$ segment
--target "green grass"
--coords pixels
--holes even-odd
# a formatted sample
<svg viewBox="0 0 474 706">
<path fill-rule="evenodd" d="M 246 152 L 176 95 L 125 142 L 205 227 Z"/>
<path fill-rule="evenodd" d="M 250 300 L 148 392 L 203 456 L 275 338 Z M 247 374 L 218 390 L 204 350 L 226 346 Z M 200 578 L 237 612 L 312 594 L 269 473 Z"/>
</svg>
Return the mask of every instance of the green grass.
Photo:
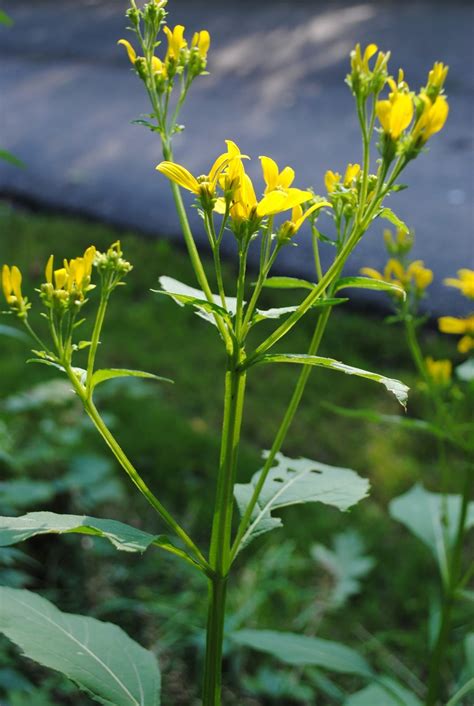
<svg viewBox="0 0 474 706">
<path fill-rule="evenodd" d="M 113 296 L 98 357 L 100 366 L 137 368 L 173 378 L 175 385 L 146 384 L 147 393 L 125 394 L 121 385 L 100 400 L 102 411 L 112 416 L 117 436 L 155 491 L 204 545 L 208 539 L 221 422 L 224 360 L 216 329 L 167 298 L 150 292 L 162 273 L 193 285 L 195 281 L 184 250 L 161 239 L 148 239 L 80 219 L 21 211 L 3 205 L 0 211 L 0 261 L 19 265 L 24 275 L 24 292 L 34 303 L 31 318 L 41 328 L 40 309 L 34 289 L 42 281 L 44 265 L 51 252 L 58 258 L 79 256 L 90 243 L 103 250 L 120 236 L 125 256 L 135 265 L 124 286 Z M 347 408 L 367 407 L 391 414 L 404 413 L 382 386 L 328 371 L 314 371 L 311 376 L 301 407 L 283 448 L 287 455 L 302 456 L 353 468 L 372 482 L 371 498 L 344 515 L 316 504 L 285 513 L 286 531 L 275 533 L 248 553 L 249 566 L 241 562 L 231 593 L 231 613 L 244 610 L 246 601 L 260 590 L 264 597 L 244 624 L 298 630 L 297 616 L 325 587 L 318 568 L 308 562 L 308 548 L 314 541 L 328 543 L 333 533 L 356 526 L 378 564 L 358 597 L 343 612 L 324 617 L 320 635 L 359 645 L 361 625 L 401 657 L 418 674 L 425 655 L 426 592 L 413 591 L 421 575 L 430 591 L 436 591 L 436 571 L 425 549 L 387 518 L 386 503 L 421 478 L 427 486 L 436 485 L 436 449 L 429 438 L 401 430 L 337 416 L 325 407 L 325 401 Z M 199 671 L 192 645 L 185 641 L 190 621 L 201 634 L 205 587 L 171 561 L 120 557 L 124 568 L 117 567 L 116 556 L 103 550 L 75 567 L 83 577 L 86 592 L 74 592 L 74 579 L 63 577 L 57 553 L 47 553 L 46 565 L 54 556 L 55 574 L 35 572 L 36 587 L 43 591 L 55 587 L 53 596 L 66 610 L 92 611 L 107 619 L 116 619 L 145 644 L 171 644 L 173 629 L 180 637 L 179 657 L 171 663 L 165 646 L 163 660 L 169 704 L 194 703 L 182 686 L 183 679 L 196 680 Z M 340 307 L 334 310 L 320 354 L 398 378 L 411 386 L 409 413 L 421 416 L 424 402 L 400 330 L 395 326 L 383 326 L 381 314 Z M 249 376 L 239 475 L 245 481 L 259 468 L 261 450 L 270 446 L 298 374 L 296 366 L 257 367 Z M 1 338 L 0 390 L 2 399 L 55 376 L 44 366 L 25 365 L 29 348 L 15 339 Z M 112 516 L 162 531 L 139 498 L 131 498 L 124 504 L 112 505 Z M 312 312 L 279 348 L 288 352 L 305 352 L 316 320 Z M 44 432 L 39 412 L 19 432 L 13 419 L 10 434 L 23 444 Z M 455 355 L 451 340 L 428 331 L 425 342 L 428 352 L 438 357 Z M 276 552 L 286 536 L 293 545 L 279 570 L 265 568 L 264 549 Z M 87 428 L 76 452 L 103 452 L 100 440 Z M 60 462 L 34 466 L 35 476 L 50 478 L 65 470 Z M 115 602 L 123 597 L 146 604 L 146 611 L 134 613 L 132 607 L 116 612 Z M 288 296 L 271 290 L 264 293 L 264 306 L 288 303 Z M 162 607 L 170 600 L 176 616 L 191 615 L 184 625 L 171 621 Z M 81 414 L 78 409 L 61 417 L 63 427 L 78 425 Z M 225 282 L 235 281 L 232 263 L 224 267 Z M 387 668 L 379 650 L 374 650 L 374 663 Z M 84 704 L 63 695 L 59 703 Z M 256 335 L 263 337 L 269 326 L 262 323 Z M 94 307 L 94 292 L 84 312 Z M 67 547 L 60 556 L 70 562 Z"/>
</svg>

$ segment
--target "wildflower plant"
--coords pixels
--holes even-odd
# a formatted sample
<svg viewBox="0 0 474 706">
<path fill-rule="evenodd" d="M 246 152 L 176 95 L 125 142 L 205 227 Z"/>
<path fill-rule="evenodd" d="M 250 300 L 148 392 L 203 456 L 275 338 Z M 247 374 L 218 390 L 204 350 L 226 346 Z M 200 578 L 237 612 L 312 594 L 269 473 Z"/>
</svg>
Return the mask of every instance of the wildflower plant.
<svg viewBox="0 0 474 706">
<path fill-rule="evenodd" d="M 148 94 L 152 112 L 137 122 L 153 131 L 161 143 L 163 159 L 156 167 L 159 177 L 168 179 L 198 287 L 161 275 L 156 293 L 195 309 L 200 317 L 215 327 L 225 352 L 223 423 L 220 455 L 217 463 L 214 512 L 208 549 L 202 548 L 148 487 L 115 438 L 94 403 L 94 388 L 111 378 L 129 376 L 163 379 L 141 371 L 96 368 L 96 360 L 110 296 L 132 271 L 117 242 L 103 254 L 90 245 L 83 254 L 55 269 L 53 256 L 46 265 L 45 279 L 38 290 L 49 334 L 45 341 L 28 323 L 29 302 L 21 292 L 21 275 L 17 267 L 3 266 L 3 288 L 9 312 L 23 323 L 35 340 L 34 361 L 54 366 L 66 374 L 94 425 L 128 476 L 165 523 L 172 536 L 154 536 L 119 523 L 95 518 L 33 513 L 22 518 L 3 518 L 3 542 L 8 544 L 42 533 L 80 532 L 104 536 L 120 549 L 143 551 L 150 546 L 175 554 L 204 576 L 209 592 L 202 694 L 204 706 L 221 705 L 226 596 L 233 565 L 253 539 L 283 524 L 272 512 L 293 504 L 319 501 L 345 511 L 367 495 L 369 483 L 351 470 L 331 467 L 305 458 L 289 459 L 281 452 L 313 367 L 321 367 L 381 383 L 405 407 L 408 389 L 402 382 L 317 354 L 333 308 L 347 302 L 347 289 L 363 288 L 387 291 L 405 307 L 420 298 L 428 280 L 423 266 L 392 265 L 389 273 L 364 272 L 364 276 L 343 276 L 346 262 L 373 222 L 381 218 L 400 225 L 397 215 L 385 205 L 385 198 L 400 189 L 398 177 L 445 122 L 449 107 L 442 89 L 448 68 L 436 63 L 419 93 L 411 91 L 401 70 L 396 80 L 388 73 L 389 54 L 370 44 L 363 52 L 358 44 L 351 54 L 351 68 L 346 80 L 353 94 L 362 137 L 362 164 L 348 164 L 342 175 L 329 169 L 324 178 L 327 193 L 318 196 L 309 186 L 299 183 L 292 167 L 278 165 L 270 156 L 259 156 L 263 180 L 256 186 L 245 169 L 249 157 L 229 138 L 222 152 L 207 159 L 203 174 L 194 174 L 174 159 L 173 139 L 182 129 L 179 113 L 196 79 L 206 74 L 210 39 L 208 31 L 199 29 L 189 39 L 182 25 L 168 26 L 166 0 L 151 0 L 140 7 L 133 1 L 127 13 L 132 40 L 120 39 L 133 70 Z M 28 656 L 65 673 L 101 703 L 151 706 L 159 703 L 159 673 L 155 658 L 112 626 L 75 616 L 71 630 L 77 643 L 86 620 L 90 636 L 86 650 L 66 665 L 57 654 L 42 658 L 15 624 L 2 625 L 3 632 L 23 648 Z M 260 365 L 285 364 L 300 365 L 301 371 L 271 448 L 264 453 L 264 464 L 248 483 L 239 482 L 239 450 L 247 380 Z M 315 271 L 311 281 L 273 275 L 274 264 L 284 261 L 285 251 L 299 237 L 312 238 Z M 331 650 L 342 650 L 336 669 L 371 680 L 374 674 L 362 657 L 348 648 L 318 640 L 319 666 L 332 669 Z M 198 209 L 213 257 L 213 280 L 207 277 L 188 219 L 183 190 Z M 275 351 L 275 347 L 310 312 L 317 320 L 306 354 Z M 223 280 L 220 248 L 225 239 L 232 239 L 237 247 L 238 274 L 233 286 Z M 260 300 L 264 288 L 293 291 L 294 305 L 262 310 Z M 334 223 L 333 260 L 325 270 L 319 253 L 329 239 L 320 232 L 319 219 L 322 215 Z M 37 596 L 23 610 L 46 611 L 63 628 L 69 619 Z M 91 340 L 80 340 L 79 329 L 93 306 L 97 302 Z M 273 640 L 264 632 L 252 647 L 275 654 Z M 17 615 L 19 608 L 14 592 L 4 589 L 2 600 Z M 258 253 L 258 271 L 249 276 L 247 264 L 251 249 Z M 104 663 L 100 651 L 101 640 L 115 642 Z M 259 335 L 258 323 L 264 320 L 274 324 L 270 335 Z M 376 142 L 379 154 L 375 170 L 371 161 L 371 148 Z M 228 636 L 239 644 L 246 644 L 242 632 Z M 76 366 L 76 357 L 88 353 L 85 367 Z M 295 646 L 302 637 L 289 635 L 284 643 Z M 125 666 L 123 653 L 128 652 L 129 664 Z M 381 97 L 388 85 L 388 98 Z"/>
</svg>

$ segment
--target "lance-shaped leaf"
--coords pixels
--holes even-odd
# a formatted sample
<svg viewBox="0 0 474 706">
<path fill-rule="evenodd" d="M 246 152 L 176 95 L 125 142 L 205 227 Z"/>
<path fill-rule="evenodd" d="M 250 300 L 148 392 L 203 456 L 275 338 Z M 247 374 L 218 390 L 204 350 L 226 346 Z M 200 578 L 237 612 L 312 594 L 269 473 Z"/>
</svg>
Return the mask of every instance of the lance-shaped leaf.
<svg viewBox="0 0 474 706">
<path fill-rule="evenodd" d="M 133 377 L 149 379 L 162 382 L 173 383 L 171 379 L 161 377 L 151 373 L 141 371 L 125 369 L 99 369 L 94 372 L 92 378 L 92 390 L 99 384 L 108 380 L 126 377 Z"/>
<path fill-rule="evenodd" d="M 395 519 L 403 524 L 431 550 L 438 562 L 444 578 L 448 575 L 448 549 L 453 546 L 456 539 L 461 510 L 462 500 L 461 495 L 444 495 L 430 492 L 424 489 L 421 485 L 417 484 L 406 493 L 392 500 L 389 506 L 390 515 Z M 474 502 L 470 502 L 468 508 L 466 519 L 466 529 L 474 526 Z"/>
<path fill-rule="evenodd" d="M 263 533 L 282 526 L 284 522 L 278 517 L 273 517 L 272 512 L 283 507 L 311 502 L 320 502 L 345 511 L 368 495 L 369 481 L 360 477 L 354 470 L 329 466 L 306 458 L 290 459 L 280 453 L 275 456 L 276 465 L 271 468 L 266 478 L 251 517 L 250 523 L 240 544 L 241 548 Z M 236 500 L 241 516 L 245 513 L 261 473 L 259 470 L 248 484 L 236 484 L 234 490 Z"/>
<path fill-rule="evenodd" d="M 390 208 L 384 207 L 375 215 L 388 221 L 398 229 L 405 233 L 409 233 L 409 229 L 405 222 L 400 219 Z"/>
<path fill-rule="evenodd" d="M 288 363 L 317 366 L 322 367 L 371 380 L 384 385 L 389 392 L 393 393 L 402 406 L 406 406 L 409 388 L 403 383 L 396 379 L 389 378 L 380 374 L 368 371 L 348 365 L 336 360 L 328 358 L 303 354 L 285 354 L 265 354 L 256 359 L 255 363 Z"/>
<path fill-rule="evenodd" d="M 62 612 L 47 600 L 29 591 L 1 587 L 0 592 L 0 632 L 18 646 L 26 657 L 44 666 L 61 673 L 70 679 L 95 700 L 106 706 L 160 706 L 160 674 L 156 657 L 133 640 L 120 627 L 91 618 Z"/>
<path fill-rule="evenodd" d="M 367 706 L 371 705 L 382 706 L 422 706 L 422 703 L 415 694 L 409 691 L 397 681 L 387 677 L 380 677 L 377 684 L 372 684 L 360 691 L 352 695 L 344 702 L 344 706 Z"/>
<path fill-rule="evenodd" d="M 357 276 L 338 279 L 335 286 L 335 291 L 346 288 L 359 288 L 373 290 L 389 291 L 398 295 L 405 299 L 407 294 L 403 288 L 393 283 L 382 280 L 367 277 Z"/>
<path fill-rule="evenodd" d="M 355 674 L 370 677 L 373 673 L 366 660 L 353 649 L 336 642 L 292 633 L 269 630 L 256 630 L 248 629 L 234 632 L 229 635 L 231 640 L 243 646 L 266 653 L 287 664 L 298 666 L 315 666 L 332 671 L 348 674 Z"/>
<path fill-rule="evenodd" d="M 280 276 L 274 276 L 266 279 L 263 287 L 281 289 L 314 289 L 317 285 L 309 281 L 300 278 Z"/>
<path fill-rule="evenodd" d="M 151 290 L 156 293 L 169 296 L 177 303 L 181 306 L 192 306 L 197 309 L 197 315 L 209 322 L 215 324 L 214 314 L 226 319 L 235 315 L 237 304 L 237 299 L 233 297 L 226 297 L 226 309 L 222 305 L 222 301 L 219 295 L 213 294 L 213 303 L 207 301 L 206 297 L 203 291 L 190 286 L 168 276 L 162 276 L 158 279 L 163 290 Z"/>
<path fill-rule="evenodd" d="M 9 546 L 41 534 L 54 534 L 75 533 L 93 535 L 107 539 L 119 550 L 143 553 L 151 544 L 163 545 L 172 543 L 165 537 L 160 535 L 156 536 L 115 520 L 107 520 L 86 516 L 57 514 L 52 512 L 32 512 L 19 517 L 0 517 L 0 546 Z"/>
<path fill-rule="evenodd" d="M 284 315 L 292 313 L 298 309 L 299 305 L 291 306 L 266 309 L 268 310 L 257 309 L 253 321 L 255 323 L 265 319 L 277 319 Z M 324 299 L 320 299 L 313 303 L 312 308 L 323 308 L 336 305 L 347 302 L 348 298 L 328 298 Z"/>
</svg>

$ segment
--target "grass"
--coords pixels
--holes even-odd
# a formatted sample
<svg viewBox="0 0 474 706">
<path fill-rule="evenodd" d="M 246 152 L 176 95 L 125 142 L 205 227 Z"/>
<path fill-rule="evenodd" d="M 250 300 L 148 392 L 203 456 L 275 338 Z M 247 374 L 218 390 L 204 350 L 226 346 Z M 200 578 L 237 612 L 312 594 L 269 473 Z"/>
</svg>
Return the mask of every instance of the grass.
<svg viewBox="0 0 474 706">
<path fill-rule="evenodd" d="M 41 327 L 34 287 L 42 281 L 44 264 L 52 251 L 58 259 L 79 255 L 91 242 L 101 250 L 120 237 L 125 255 L 135 266 L 126 283 L 112 298 L 99 355 L 100 366 L 142 369 L 174 379 L 175 385 L 149 385 L 145 394 L 121 394 L 122 386 L 100 401 L 104 411 L 114 419 L 117 436 L 157 494 L 205 544 L 212 510 L 210 494 L 218 455 L 224 362 L 216 330 L 186 308 L 179 308 L 171 300 L 150 292 L 162 273 L 194 285 L 194 279 L 184 251 L 162 239 L 153 240 L 74 218 L 17 210 L 4 203 L 0 211 L 0 261 L 18 264 L 24 273 L 24 291 L 33 302 L 32 319 Z M 341 613 L 325 615 L 321 634 L 358 644 L 362 625 L 382 644 L 404 656 L 410 668 L 418 674 L 425 652 L 425 636 L 418 631 L 426 618 L 425 594 L 412 590 L 418 575 L 435 589 L 436 572 L 425 550 L 386 517 L 386 504 L 421 478 L 428 486 L 436 482 L 436 451 L 430 439 L 402 430 L 338 416 L 324 405 L 326 401 L 348 409 L 364 407 L 395 415 L 403 412 L 381 386 L 331 372 L 313 372 L 301 408 L 284 446 L 284 453 L 353 468 L 372 482 L 371 499 L 344 516 L 317 504 L 285 513 L 286 534 L 276 533 L 249 553 L 250 564 L 239 568 L 240 591 L 231 592 L 231 612 L 238 614 L 258 589 L 264 597 L 244 624 L 295 629 L 295 616 L 305 600 L 316 600 L 322 590 L 320 572 L 306 560 L 313 541 L 327 543 L 335 532 L 357 526 L 378 565 L 362 593 Z M 197 669 L 192 645 L 185 641 L 190 621 L 199 642 L 204 590 L 166 558 L 159 566 L 125 557 L 122 570 L 116 568 L 115 556 L 100 554 L 81 569 L 89 593 L 77 597 L 67 580 L 68 609 L 90 611 L 91 600 L 96 613 L 120 622 L 146 644 L 173 642 L 173 633 L 180 635 L 180 657 L 171 664 L 164 648 L 165 691 L 173 703 L 192 704 L 193 693 L 183 689 L 183 673 L 191 680 Z M 409 411 L 415 416 L 423 413 L 423 400 L 402 335 L 396 326 L 382 326 L 381 314 L 340 307 L 334 311 L 320 354 L 401 379 L 412 387 Z M 259 467 L 261 449 L 269 448 L 299 372 L 292 366 L 265 366 L 250 374 L 239 476 L 246 481 Z M 49 369 L 25 364 L 29 349 L 16 339 L 1 339 L 0 389 L 4 398 L 55 376 Z M 156 523 L 137 498 L 113 507 L 116 517 L 143 524 Z M 314 312 L 284 342 L 286 352 L 304 352 L 316 321 Z M 428 331 L 425 342 L 428 351 L 436 356 L 455 356 L 451 341 Z M 148 606 L 138 627 L 133 610 L 116 612 L 115 602 L 125 595 Z M 276 566 L 262 576 L 263 549 L 276 552 Z M 264 306 L 285 305 L 289 296 L 266 291 Z M 102 454 L 101 443 L 88 431 L 81 444 Z M 176 615 L 192 615 L 183 625 L 169 617 L 168 596 Z M 56 465 L 35 468 L 39 477 L 60 472 Z M 36 573 L 36 584 L 43 590 L 52 576 Z M 231 263 L 224 267 L 225 281 L 232 282 L 235 275 Z M 383 665 L 382 651 L 375 649 L 374 660 Z M 65 695 L 60 703 L 83 704 Z M 290 550 L 280 556 L 277 549 L 281 543 Z M 267 324 L 261 324 L 258 335 L 263 337 Z M 58 568 L 57 585 L 65 583 Z"/>
</svg>

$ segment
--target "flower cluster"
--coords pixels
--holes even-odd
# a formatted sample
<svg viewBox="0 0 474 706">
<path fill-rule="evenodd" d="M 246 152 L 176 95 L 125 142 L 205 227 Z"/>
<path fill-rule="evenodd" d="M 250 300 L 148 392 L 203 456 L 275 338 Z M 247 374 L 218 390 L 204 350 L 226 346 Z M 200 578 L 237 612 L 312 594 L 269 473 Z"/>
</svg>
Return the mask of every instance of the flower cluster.
<svg viewBox="0 0 474 706">
<path fill-rule="evenodd" d="M 365 100 L 372 94 L 377 95 L 382 89 L 385 84 L 387 77 L 387 68 L 390 52 L 378 52 L 378 47 L 374 44 L 369 44 L 362 54 L 361 45 L 357 44 L 350 56 L 351 60 L 351 73 L 346 77 L 346 81 L 351 88 L 355 96 Z M 370 61 L 377 53 L 377 55 L 372 67 L 370 65 Z"/>
<path fill-rule="evenodd" d="M 245 171 L 244 160 L 248 159 L 234 142 L 226 140 L 227 150 L 216 159 L 208 174 L 196 177 L 183 166 L 169 161 L 161 162 L 156 168 L 173 182 L 195 194 L 205 212 L 210 214 L 214 211 L 229 219 L 231 229 L 236 237 L 240 240 L 255 234 L 266 217 L 272 217 L 287 211 L 292 211 L 291 218 L 283 223 L 277 231 L 277 238 L 282 242 L 286 242 L 292 238 L 306 219 L 324 206 L 331 206 L 328 201 L 315 199 L 313 192 L 293 187 L 295 172 L 289 165 L 280 170 L 274 159 L 264 156 L 260 157 L 265 188 L 261 198 L 257 198 L 256 191 L 250 176 Z M 313 201 L 312 205 L 303 210 L 302 205 Z"/>
<path fill-rule="evenodd" d="M 449 316 L 439 317 L 439 328 L 442 333 L 460 335 L 462 335 L 458 343 L 458 349 L 460 353 L 467 354 L 474 349 L 474 313 L 468 316 L 463 318 Z M 474 270 L 466 269 L 460 269 L 458 272 L 458 278 L 448 278 L 444 280 L 444 284 L 459 289 L 462 295 L 470 299 L 474 299 Z"/>
<path fill-rule="evenodd" d="M 81 257 L 63 261 L 63 267 L 54 270 L 54 255 L 49 257 L 45 270 L 45 281 L 39 290 L 41 299 L 47 307 L 65 311 L 71 309 L 79 310 L 86 301 L 85 296 L 95 285 L 91 285 L 92 267 L 97 253 L 95 246 L 89 246 Z"/>
<path fill-rule="evenodd" d="M 157 1 L 153 0 L 144 5 L 143 10 L 136 7 L 131 8 L 127 14 L 132 23 L 132 29 L 136 34 L 143 48 L 144 56 L 138 55 L 135 49 L 127 39 L 120 39 L 118 43 L 124 46 L 130 61 L 140 78 L 147 83 L 151 81 L 159 94 L 170 92 L 173 88 L 175 76 L 185 76 L 185 83 L 188 84 L 197 76 L 205 73 L 210 42 L 210 36 L 207 30 L 195 32 L 190 42 L 184 36 L 185 28 L 182 24 L 171 28 L 166 24 L 166 0 Z M 161 44 L 160 35 L 161 29 L 167 44 L 166 53 L 161 58 L 155 55 L 154 50 Z"/>
</svg>

